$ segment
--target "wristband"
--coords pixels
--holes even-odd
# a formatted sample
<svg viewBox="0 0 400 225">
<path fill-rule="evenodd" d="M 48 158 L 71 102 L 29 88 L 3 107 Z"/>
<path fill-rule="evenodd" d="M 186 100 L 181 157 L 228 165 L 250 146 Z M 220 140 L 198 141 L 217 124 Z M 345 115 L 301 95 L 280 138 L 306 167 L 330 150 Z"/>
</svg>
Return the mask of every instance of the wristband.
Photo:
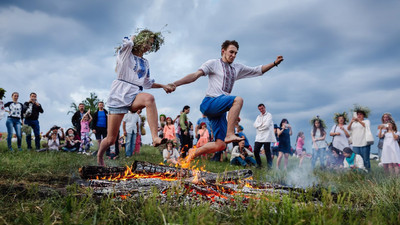
<svg viewBox="0 0 400 225">
<path fill-rule="evenodd" d="M 275 67 L 278 67 L 278 63 L 277 65 L 275 61 L 273 62 Z"/>
</svg>

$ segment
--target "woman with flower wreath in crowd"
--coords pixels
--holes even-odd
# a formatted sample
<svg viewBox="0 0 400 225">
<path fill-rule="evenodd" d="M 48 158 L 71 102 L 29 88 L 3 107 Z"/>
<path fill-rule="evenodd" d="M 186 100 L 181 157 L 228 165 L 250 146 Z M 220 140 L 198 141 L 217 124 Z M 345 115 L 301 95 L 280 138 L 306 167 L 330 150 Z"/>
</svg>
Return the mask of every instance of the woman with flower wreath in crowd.
<svg viewBox="0 0 400 225">
<path fill-rule="evenodd" d="M 319 116 L 315 116 L 317 117 L 312 118 L 310 122 L 313 127 L 311 131 L 312 145 L 312 168 L 314 168 L 316 164 L 317 159 L 319 158 L 320 162 L 320 167 L 323 168 L 325 167 L 325 157 L 326 149 L 327 145 L 325 140 L 326 136 L 326 132 L 325 130 L 326 126 L 324 120 L 322 120 Z"/>
<path fill-rule="evenodd" d="M 333 121 L 334 119 L 335 124 L 331 129 L 330 134 L 333 138 L 332 139 L 332 147 L 338 149 L 341 153 L 345 147 L 349 147 L 349 139 L 350 135 L 346 125 L 349 121 L 348 116 L 346 112 L 342 112 L 344 113 L 335 113 L 334 116 Z"/>
<path fill-rule="evenodd" d="M 135 112 L 141 109 L 146 108 L 148 122 L 153 142 L 153 146 L 157 146 L 166 142 L 167 139 L 163 139 L 158 136 L 158 114 L 154 96 L 150 94 L 142 92 L 143 89 L 158 88 L 163 88 L 168 94 L 174 90 L 171 86 L 156 83 L 150 77 L 149 63 L 143 56 L 144 54 L 158 51 L 164 40 L 160 32 L 155 33 L 149 30 L 145 29 L 139 32 L 137 36 L 124 37 L 122 46 L 116 49 L 117 57 L 116 67 L 117 79 L 113 81 L 109 97 L 107 101 L 109 109 L 107 137 L 101 143 L 97 156 L 97 161 L 100 166 L 105 166 L 103 156 L 107 148 L 115 143 L 119 132 L 119 128 L 125 113 L 129 111 Z"/>
<path fill-rule="evenodd" d="M 381 118 L 381 122 L 382 122 L 378 127 L 377 135 L 379 138 L 379 133 L 382 132 L 383 134 L 388 131 L 387 130 L 388 125 L 387 125 L 389 121 L 394 121 L 391 114 L 389 113 L 384 113 Z M 378 155 L 380 161 L 382 156 L 382 151 L 383 147 L 384 135 L 381 139 L 380 137 L 378 143 L 377 149 L 378 147 Z"/>
<path fill-rule="evenodd" d="M 367 142 L 367 132 L 370 132 L 370 121 L 367 119 L 370 113 L 370 109 L 368 107 L 364 107 L 359 105 L 355 105 L 353 110 L 353 117 L 349 124 L 347 128 L 351 133 L 351 137 L 353 149 L 353 152 L 360 155 L 363 159 L 365 168 L 370 171 L 370 143 Z"/>
</svg>

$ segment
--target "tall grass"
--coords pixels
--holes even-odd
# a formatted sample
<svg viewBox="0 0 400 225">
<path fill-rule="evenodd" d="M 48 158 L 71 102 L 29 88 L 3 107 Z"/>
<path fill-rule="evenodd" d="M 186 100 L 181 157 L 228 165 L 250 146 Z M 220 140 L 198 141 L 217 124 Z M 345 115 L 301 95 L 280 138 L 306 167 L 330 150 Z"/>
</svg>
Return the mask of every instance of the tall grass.
<svg viewBox="0 0 400 225">
<path fill-rule="evenodd" d="M 90 189 L 81 187 L 75 182 L 78 178 L 78 168 L 85 165 L 96 165 L 96 157 L 60 152 L 50 152 L 38 153 L 34 151 L 8 152 L 5 143 L 0 141 L 0 224 L 163 224 L 324 224 L 400 224 L 399 216 L 400 208 L 400 178 L 383 175 L 383 170 L 373 162 L 372 173 L 360 173 L 297 169 L 298 160 L 291 157 L 287 171 L 253 169 L 255 180 L 262 182 L 275 182 L 295 185 L 298 180 L 308 179 L 311 183 L 304 193 L 290 193 L 285 195 L 267 194 L 259 200 L 252 199 L 246 204 L 241 203 L 241 198 L 237 196 L 233 203 L 225 205 L 218 205 L 202 202 L 176 201 L 186 196 L 174 190 L 169 190 L 166 198 L 162 198 L 156 189 L 151 196 L 121 200 L 112 196 L 95 196 Z M 106 160 L 107 165 L 114 166 L 132 165 L 134 159 L 158 163 L 163 160 L 159 150 L 145 145 L 140 154 L 128 159 L 123 156 L 123 152 L 118 160 Z M 232 166 L 227 163 L 204 161 L 199 160 L 199 165 L 205 164 L 208 171 L 219 172 L 242 168 L 238 166 Z M 317 193 L 319 199 L 314 199 Z"/>
</svg>

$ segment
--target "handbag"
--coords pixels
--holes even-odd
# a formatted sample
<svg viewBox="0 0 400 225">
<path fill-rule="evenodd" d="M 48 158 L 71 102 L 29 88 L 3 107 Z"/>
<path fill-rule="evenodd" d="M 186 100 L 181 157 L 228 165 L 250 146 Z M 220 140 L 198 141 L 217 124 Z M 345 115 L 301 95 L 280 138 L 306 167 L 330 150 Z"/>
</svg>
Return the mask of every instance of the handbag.
<svg viewBox="0 0 400 225">
<path fill-rule="evenodd" d="M 335 136 L 333 136 L 332 140 L 328 147 L 328 150 L 331 151 L 334 149 L 333 144 L 333 143 Z M 334 134 L 335 133 L 337 126 L 337 124 L 334 130 Z"/>
<path fill-rule="evenodd" d="M 366 126 L 366 131 L 365 133 L 366 137 L 367 145 L 373 145 L 374 143 L 374 138 L 371 131 L 369 126 Z"/>
</svg>

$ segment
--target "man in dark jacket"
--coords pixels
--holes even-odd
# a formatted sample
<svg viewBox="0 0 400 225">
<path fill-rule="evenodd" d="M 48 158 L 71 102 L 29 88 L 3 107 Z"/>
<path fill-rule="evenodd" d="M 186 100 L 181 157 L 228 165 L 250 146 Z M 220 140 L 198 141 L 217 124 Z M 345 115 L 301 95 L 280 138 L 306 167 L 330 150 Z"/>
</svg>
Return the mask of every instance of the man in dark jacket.
<svg viewBox="0 0 400 225">
<path fill-rule="evenodd" d="M 99 103 L 98 101 L 98 109 L 93 115 L 93 119 L 91 125 L 92 132 L 94 133 L 98 142 L 98 146 L 100 146 L 102 139 L 106 137 L 107 135 L 107 122 L 108 112 L 105 108 L 104 110 L 104 102 L 100 101 Z"/>
<path fill-rule="evenodd" d="M 81 128 L 80 123 L 83 116 L 86 112 L 85 109 L 85 105 L 82 103 L 80 103 L 78 107 L 78 111 L 74 113 L 74 114 L 71 120 L 73 125 L 76 129 L 79 135 L 80 135 L 81 131 Z"/>
<path fill-rule="evenodd" d="M 40 150 L 40 127 L 38 119 L 39 117 L 39 113 L 43 113 L 44 111 L 41 105 L 41 104 L 38 103 L 37 98 L 37 94 L 32 92 L 30 95 L 30 99 L 29 101 L 24 103 L 24 109 L 25 107 L 24 113 L 25 119 L 24 123 L 29 126 L 32 127 L 35 137 L 35 144 L 36 150 Z M 30 132 L 26 134 L 26 138 L 27 146 L 28 150 L 32 149 L 31 142 L 32 138 Z"/>
</svg>

